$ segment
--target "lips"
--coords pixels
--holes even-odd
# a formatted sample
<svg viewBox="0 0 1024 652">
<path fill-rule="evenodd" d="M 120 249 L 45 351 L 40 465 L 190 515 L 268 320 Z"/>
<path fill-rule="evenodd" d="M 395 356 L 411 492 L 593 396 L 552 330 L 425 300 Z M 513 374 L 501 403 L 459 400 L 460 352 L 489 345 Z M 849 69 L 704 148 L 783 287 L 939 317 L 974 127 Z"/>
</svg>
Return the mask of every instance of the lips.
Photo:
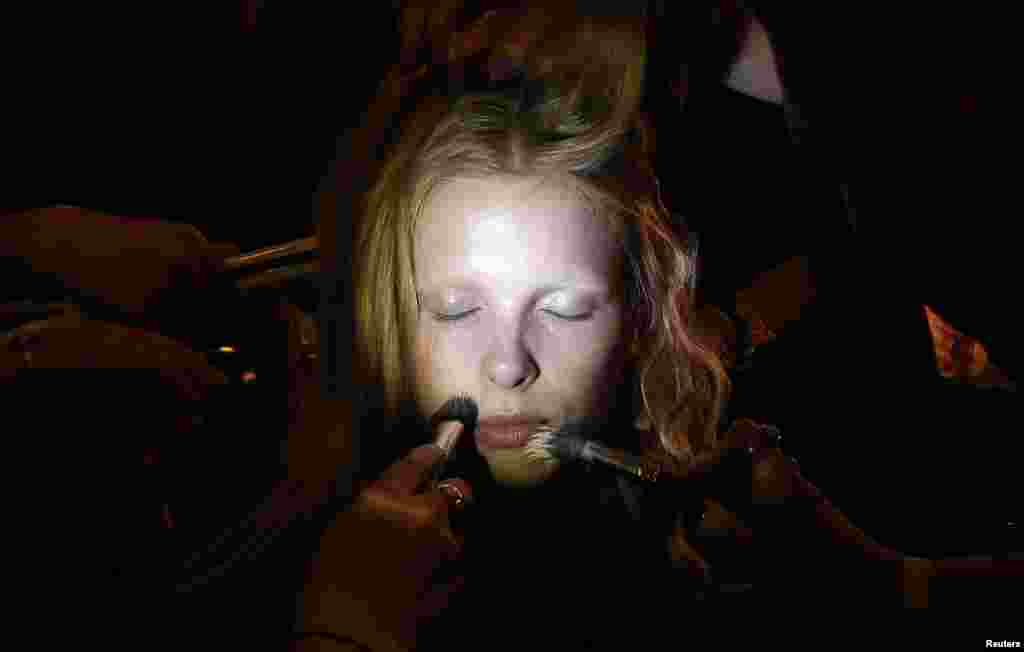
<svg viewBox="0 0 1024 652">
<path fill-rule="evenodd" d="M 475 436 L 478 447 L 485 449 L 497 449 L 520 448 L 524 446 L 528 438 L 545 421 L 541 420 L 523 417 L 509 417 L 493 417 L 480 420 Z"/>
</svg>

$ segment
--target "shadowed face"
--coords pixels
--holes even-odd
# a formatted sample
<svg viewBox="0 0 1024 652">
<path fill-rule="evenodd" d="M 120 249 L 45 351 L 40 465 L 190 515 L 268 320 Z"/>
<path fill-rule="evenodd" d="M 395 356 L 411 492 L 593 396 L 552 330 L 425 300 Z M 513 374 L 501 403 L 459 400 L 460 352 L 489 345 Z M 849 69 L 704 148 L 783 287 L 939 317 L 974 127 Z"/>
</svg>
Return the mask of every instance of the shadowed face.
<svg viewBox="0 0 1024 652">
<path fill-rule="evenodd" d="M 510 486 L 533 486 L 549 478 L 557 466 L 550 459 L 539 463 L 524 453 L 525 437 L 539 421 L 557 427 L 564 418 L 607 415 L 623 377 L 625 329 L 621 287 L 622 275 L 621 248 L 604 219 L 594 215 L 567 184 L 534 178 L 493 177 L 485 180 L 457 180 L 438 189 L 427 203 L 416 230 L 414 258 L 420 309 L 416 333 L 416 380 L 419 409 L 427 418 L 456 393 L 468 393 L 480 406 L 480 428 L 473 435 L 497 482 Z"/>
</svg>

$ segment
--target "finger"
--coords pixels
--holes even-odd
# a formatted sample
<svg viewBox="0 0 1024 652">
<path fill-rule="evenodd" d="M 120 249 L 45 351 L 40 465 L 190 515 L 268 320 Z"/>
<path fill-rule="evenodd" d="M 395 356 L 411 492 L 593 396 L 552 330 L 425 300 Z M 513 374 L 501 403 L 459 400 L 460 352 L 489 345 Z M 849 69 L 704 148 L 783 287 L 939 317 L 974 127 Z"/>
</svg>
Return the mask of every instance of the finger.
<svg viewBox="0 0 1024 652">
<path fill-rule="evenodd" d="M 689 533 L 682 528 L 677 528 L 671 539 L 670 548 L 673 561 L 678 566 L 688 575 L 699 583 L 710 584 L 710 566 L 704 558 L 693 546 L 688 539 Z"/>
<path fill-rule="evenodd" d="M 704 514 L 698 529 L 694 534 L 699 537 L 706 553 L 708 544 L 728 542 L 743 545 L 753 544 L 753 532 L 739 517 L 736 513 L 731 511 L 718 501 L 706 498 Z"/>
<path fill-rule="evenodd" d="M 763 459 L 756 463 L 753 470 L 752 495 L 755 504 L 775 505 L 780 504 L 794 494 L 795 479 L 794 468 L 784 456 L 779 453 L 774 456 Z"/>
<path fill-rule="evenodd" d="M 444 535 L 449 537 L 461 550 L 460 523 L 461 519 L 473 504 L 473 493 L 465 481 L 454 479 L 445 479 L 435 489 L 417 497 L 424 500 L 430 515 L 430 520 Z"/>
<path fill-rule="evenodd" d="M 469 483 L 464 480 L 457 478 L 447 478 L 438 484 L 437 488 L 446 500 L 448 511 L 461 511 L 473 505 L 475 499 L 472 489 Z"/>
<path fill-rule="evenodd" d="M 459 524 L 460 518 L 472 504 L 474 499 L 471 487 L 466 481 L 455 478 L 443 480 L 435 490 L 427 493 L 422 496 L 427 505 L 431 515 L 431 521 L 447 544 L 446 557 L 449 562 L 461 557 L 463 541 L 461 534 L 462 529 Z"/>
<path fill-rule="evenodd" d="M 705 500 L 705 507 L 704 516 L 700 525 L 701 529 L 712 535 L 728 533 L 737 527 L 739 522 L 737 516 L 732 512 L 727 509 L 719 502 L 712 499 Z"/>
<path fill-rule="evenodd" d="M 444 452 L 438 447 L 432 444 L 426 444 L 413 449 L 407 456 L 399 460 L 386 469 L 372 486 L 376 489 L 395 493 L 401 495 L 412 495 L 429 479 L 433 470 L 444 459 Z"/>
<path fill-rule="evenodd" d="M 439 488 L 443 492 L 448 503 L 447 508 L 447 523 L 450 529 L 458 537 L 465 531 L 467 524 L 467 519 L 471 517 L 474 498 L 466 483 L 455 485 L 449 484 L 453 481 L 449 480 L 439 484 Z"/>
</svg>

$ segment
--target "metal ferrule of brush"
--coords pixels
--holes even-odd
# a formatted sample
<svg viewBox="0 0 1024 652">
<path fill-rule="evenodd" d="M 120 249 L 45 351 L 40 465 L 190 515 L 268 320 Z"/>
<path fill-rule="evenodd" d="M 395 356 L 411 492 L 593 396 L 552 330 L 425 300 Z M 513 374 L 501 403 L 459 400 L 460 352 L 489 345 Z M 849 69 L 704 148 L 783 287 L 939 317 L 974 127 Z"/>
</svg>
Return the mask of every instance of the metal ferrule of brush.
<svg viewBox="0 0 1024 652">
<path fill-rule="evenodd" d="M 429 424 L 431 432 L 435 438 L 433 443 L 445 453 L 443 460 L 434 467 L 429 481 L 431 487 L 436 487 L 441 481 L 448 467 L 454 460 L 457 440 L 468 433 L 472 433 L 476 428 L 479 415 L 479 410 L 476 401 L 467 394 L 459 394 L 446 401 L 430 420 Z M 453 434 L 451 426 L 441 426 L 445 422 L 458 422 L 462 424 L 461 432 L 457 435 Z"/>
</svg>

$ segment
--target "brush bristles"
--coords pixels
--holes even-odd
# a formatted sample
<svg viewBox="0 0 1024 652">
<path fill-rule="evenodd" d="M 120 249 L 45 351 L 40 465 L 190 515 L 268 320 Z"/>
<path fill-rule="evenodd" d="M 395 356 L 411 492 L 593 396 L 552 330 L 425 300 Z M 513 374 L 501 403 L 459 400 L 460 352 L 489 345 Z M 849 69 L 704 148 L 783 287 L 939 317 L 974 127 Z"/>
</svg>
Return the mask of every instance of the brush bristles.
<svg viewBox="0 0 1024 652">
<path fill-rule="evenodd" d="M 577 436 L 566 434 L 565 429 L 555 429 L 548 426 L 541 426 L 528 439 L 525 447 L 527 457 L 540 460 L 551 460 L 572 461 L 581 459 L 585 440 Z"/>
<path fill-rule="evenodd" d="M 472 433 L 476 428 L 479 415 L 478 405 L 474 399 L 467 394 L 458 394 L 445 402 L 431 420 L 431 430 L 435 431 L 439 424 L 445 421 L 459 421 L 464 425 L 463 433 Z"/>
<path fill-rule="evenodd" d="M 529 460 L 539 462 L 546 462 L 555 461 L 557 458 L 553 450 L 553 443 L 555 436 L 551 430 L 545 428 L 536 432 L 529 437 L 524 448 L 524 454 Z"/>
</svg>

